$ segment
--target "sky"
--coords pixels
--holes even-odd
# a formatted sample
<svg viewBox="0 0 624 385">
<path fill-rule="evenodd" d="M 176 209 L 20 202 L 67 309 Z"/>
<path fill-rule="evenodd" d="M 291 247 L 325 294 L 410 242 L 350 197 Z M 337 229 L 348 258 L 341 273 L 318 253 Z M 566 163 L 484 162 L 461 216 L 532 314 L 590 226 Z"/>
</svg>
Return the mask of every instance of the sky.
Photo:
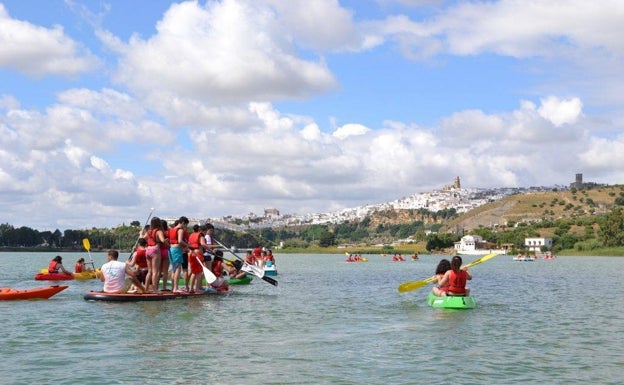
<svg viewBox="0 0 624 385">
<path fill-rule="evenodd" d="M 42 230 L 100 228 L 145 221 L 151 210 L 159 217 L 215 218 L 228 215 L 263 214 L 268 207 L 278 209 L 282 215 L 330 212 L 363 205 L 387 202 L 414 194 L 439 189 L 460 176 L 462 187 L 477 188 L 569 185 L 580 172 L 586 182 L 624 184 L 624 63 L 624 1 L 548 0 L 453 1 L 419 0 L 234 0 L 212 1 L 114 0 L 102 1 L 58 0 L 0 0 L 0 222 Z"/>
</svg>

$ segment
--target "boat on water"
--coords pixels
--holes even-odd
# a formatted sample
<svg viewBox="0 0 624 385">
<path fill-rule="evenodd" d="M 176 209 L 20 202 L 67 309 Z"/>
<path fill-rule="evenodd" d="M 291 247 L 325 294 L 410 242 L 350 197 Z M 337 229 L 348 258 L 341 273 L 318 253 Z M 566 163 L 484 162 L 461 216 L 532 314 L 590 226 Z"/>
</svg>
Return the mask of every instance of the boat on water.
<svg viewBox="0 0 624 385">
<path fill-rule="evenodd" d="M 53 286 L 49 286 L 29 289 L 15 289 L 7 287 L 0 288 L 0 300 L 14 300 L 37 299 L 48 299 L 58 293 L 68 288 L 68 286 L 64 285 L 57 285 Z"/>
<path fill-rule="evenodd" d="M 537 256 L 521 255 L 520 254 L 518 255 L 513 257 L 513 260 L 516 261 L 524 261 L 533 262 L 537 260 Z"/>
<path fill-rule="evenodd" d="M 127 302 L 158 301 L 182 299 L 197 298 L 215 295 L 222 295 L 230 293 L 230 290 L 219 290 L 211 288 L 207 288 L 197 292 L 192 292 L 176 293 L 169 291 L 153 293 L 105 293 L 101 291 L 90 291 L 84 295 L 84 300 L 89 301 Z"/>
<path fill-rule="evenodd" d="M 72 280 L 74 280 L 74 275 L 72 274 L 56 273 L 37 273 L 34 277 L 35 280 L 59 281 Z"/>
<path fill-rule="evenodd" d="M 93 279 L 97 278 L 97 274 L 99 273 L 100 269 L 86 271 L 79 273 L 66 274 L 62 273 L 49 273 L 47 269 L 41 269 L 41 271 L 35 275 L 35 280 L 48 280 L 52 281 L 67 280 L 82 280 Z"/>
<path fill-rule="evenodd" d="M 355 254 L 345 253 L 347 256 L 346 261 L 347 263 L 364 262 L 368 262 L 368 258 L 364 257 L 363 257 L 359 254 Z"/>
<path fill-rule="evenodd" d="M 428 298 L 427 302 L 429 306 L 436 308 L 455 309 L 471 309 L 476 308 L 476 299 L 472 296 L 446 296 L 440 297 L 436 296 L 433 292 L 430 292 Z"/>
<path fill-rule="evenodd" d="M 266 261 L 264 268 L 264 274 L 267 276 L 276 276 L 277 274 L 277 269 L 275 263 L 269 260 L 270 261 Z"/>
</svg>

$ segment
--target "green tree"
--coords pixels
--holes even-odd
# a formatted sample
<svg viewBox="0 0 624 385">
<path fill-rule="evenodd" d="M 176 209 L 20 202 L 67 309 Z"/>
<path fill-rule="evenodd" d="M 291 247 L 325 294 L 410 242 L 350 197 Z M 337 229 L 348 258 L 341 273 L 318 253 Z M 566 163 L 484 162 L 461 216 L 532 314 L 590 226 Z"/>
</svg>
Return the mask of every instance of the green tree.
<svg viewBox="0 0 624 385">
<path fill-rule="evenodd" d="M 335 236 L 333 232 L 329 231 L 326 231 L 321 234 L 319 241 L 319 246 L 323 247 L 327 247 L 332 246 L 335 244 Z"/>
<path fill-rule="evenodd" d="M 613 209 L 606 219 L 602 231 L 604 245 L 609 247 L 622 246 L 624 243 L 624 207 L 618 206 Z"/>
</svg>

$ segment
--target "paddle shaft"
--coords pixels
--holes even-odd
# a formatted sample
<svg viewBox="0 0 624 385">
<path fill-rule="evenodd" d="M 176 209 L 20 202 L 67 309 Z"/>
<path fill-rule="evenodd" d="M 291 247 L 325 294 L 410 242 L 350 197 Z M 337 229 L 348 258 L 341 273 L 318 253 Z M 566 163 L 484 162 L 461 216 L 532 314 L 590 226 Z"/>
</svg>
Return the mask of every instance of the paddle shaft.
<svg viewBox="0 0 624 385">
<path fill-rule="evenodd" d="M 141 229 L 138 237 L 130 251 L 130 255 L 129 255 L 128 260 L 129 262 L 132 258 L 132 255 L 136 249 L 138 242 L 141 237 L 141 233 L 146 226 L 148 225 L 153 213 L 154 209 L 155 208 L 151 208 L 151 210 L 144 225 Z"/>
<path fill-rule="evenodd" d="M 83 241 L 83 245 L 87 251 L 90 259 L 90 263 L 92 267 L 93 270 L 95 270 L 94 262 L 90 253 L 90 249 L 91 247 L 90 242 L 88 238 L 84 238 Z"/>
<path fill-rule="evenodd" d="M 252 274 L 255 275 L 265 281 L 275 286 L 279 285 L 278 284 L 278 281 L 270 277 L 268 277 L 264 275 L 264 271 L 262 269 L 262 274 L 259 273 L 253 268 L 260 269 L 256 267 L 249 264 L 241 257 L 235 253 L 235 252 L 224 245 L 216 239 L 213 238 L 217 244 L 218 244 L 233 255 L 239 260 L 243 262 L 245 267 L 246 266 L 250 266 Z"/>
</svg>

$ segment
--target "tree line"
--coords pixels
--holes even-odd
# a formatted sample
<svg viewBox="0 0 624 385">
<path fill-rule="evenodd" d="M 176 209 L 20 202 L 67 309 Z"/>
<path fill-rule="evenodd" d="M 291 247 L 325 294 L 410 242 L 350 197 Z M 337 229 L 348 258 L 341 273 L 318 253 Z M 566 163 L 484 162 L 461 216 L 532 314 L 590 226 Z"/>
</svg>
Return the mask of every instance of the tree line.
<svg viewBox="0 0 624 385">
<path fill-rule="evenodd" d="M 224 244 L 241 248 L 250 248 L 259 245 L 270 247 L 280 246 L 286 248 L 328 247 L 343 244 L 355 244 L 364 245 L 389 244 L 396 240 L 410 237 L 413 242 L 426 242 L 426 249 L 431 251 L 449 248 L 464 234 L 444 233 L 437 232 L 445 220 L 449 220 L 458 215 L 452 211 L 434 213 L 438 221 L 415 220 L 405 223 L 374 225 L 371 215 L 359 221 L 347 221 L 337 224 L 319 224 L 304 226 L 272 228 L 262 228 L 258 230 L 243 232 L 235 232 L 223 229 L 217 229 L 216 238 Z M 554 230 L 552 251 L 556 252 L 564 249 L 591 250 L 606 247 L 615 247 L 624 246 L 624 205 L 616 205 L 609 213 L 605 214 L 555 220 L 545 219 L 531 224 L 521 223 L 508 223 L 504 229 L 482 227 L 470 232 L 498 245 L 512 244 L 515 249 L 520 250 L 524 248 L 524 239 L 528 237 L 540 237 L 540 230 L 547 229 Z M 88 238 L 93 249 L 109 249 L 130 250 L 136 242 L 141 228 L 140 221 L 134 221 L 127 225 L 123 225 L 113 229 L 104 229 L 39 231 L 25 226 L 16 228 L 7 223 L 0 225 L 0 247 L 7 249 L 28 248 L 35 248 L 43 250 L 81 250 L 83 238 Z"/>
</svg>

